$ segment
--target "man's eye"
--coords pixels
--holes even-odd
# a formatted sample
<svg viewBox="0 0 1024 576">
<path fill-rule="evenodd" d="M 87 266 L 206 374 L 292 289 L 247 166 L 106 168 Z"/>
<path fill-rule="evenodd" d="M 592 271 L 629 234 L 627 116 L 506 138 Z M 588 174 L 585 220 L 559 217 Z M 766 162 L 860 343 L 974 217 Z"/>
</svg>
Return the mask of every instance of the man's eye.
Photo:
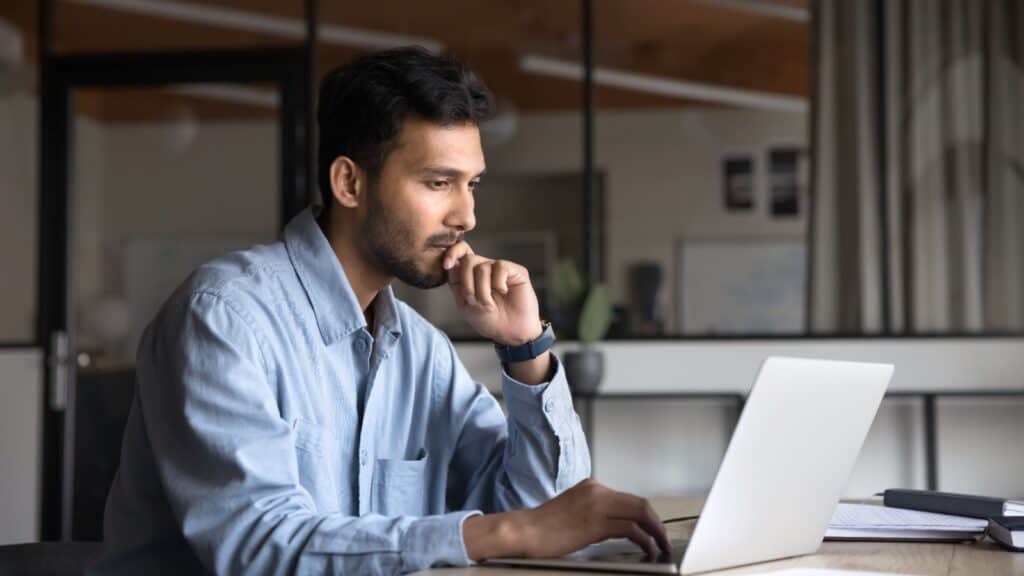
<svg viewBox="0 0 1024 576">
<path fill-rule="evenodd" d="M 429 183 L 430 187 L 437 189 L 441 189 L 445 188 L 448 184 L 448 182 L 444 180 L 436 180 Z"/>
<path fill-rule="evenodd" d="M 470 189 L 474 191 L 478 189 L 480 185 L 480 181 L 471 181 L 469 184 Z"/>
</svg>

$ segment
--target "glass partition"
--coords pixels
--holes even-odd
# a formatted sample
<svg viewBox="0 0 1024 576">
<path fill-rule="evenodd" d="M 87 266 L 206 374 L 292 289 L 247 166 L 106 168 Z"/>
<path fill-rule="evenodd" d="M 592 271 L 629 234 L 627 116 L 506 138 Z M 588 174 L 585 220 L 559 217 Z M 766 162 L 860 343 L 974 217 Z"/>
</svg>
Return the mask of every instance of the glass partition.
<svg viewBox="0 0 1024 576">
<path fill-rule="evenodd" d="M 808 13 L 800 4 L 605 0 L 594 0 L 594 162 L 605 181 L 605 280 L 619 309 L 618 334 L 624 337 L 793 336 L 805 332 L 807 274 L 809 86 L 810 58 Z"/>
</svg>

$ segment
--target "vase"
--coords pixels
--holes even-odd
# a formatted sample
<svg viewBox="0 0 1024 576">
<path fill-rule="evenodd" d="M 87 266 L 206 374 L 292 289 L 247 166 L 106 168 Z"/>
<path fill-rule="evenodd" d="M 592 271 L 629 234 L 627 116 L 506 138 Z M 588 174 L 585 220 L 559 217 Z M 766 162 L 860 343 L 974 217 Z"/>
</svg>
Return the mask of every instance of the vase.
<svg viewBox="0 0 1024 576">
<path fill-rule="evenodd" d="M 603 378 L 604 366 L 604 356 L 600 350 L 589 347 L 584 347 L 579 350 L 567 352 L 564 359 L 566 376 L 571 390 L 574 394 L 583 396 L 595 394 Z"/>
</svg>

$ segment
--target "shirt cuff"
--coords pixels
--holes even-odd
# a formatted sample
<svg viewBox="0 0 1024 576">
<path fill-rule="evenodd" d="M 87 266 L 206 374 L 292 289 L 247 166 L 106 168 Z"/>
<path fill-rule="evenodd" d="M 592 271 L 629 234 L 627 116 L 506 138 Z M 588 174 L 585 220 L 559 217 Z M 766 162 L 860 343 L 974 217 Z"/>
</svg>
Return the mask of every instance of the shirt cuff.
<svg viewBox="0 0 1024 576">
<path fill-rule="evenodd" d="M 468 566 L 474 563 L 468 557 L 463 536 L 463 525 L 467 517 L 483 514 L 478 511 L 461 511 L 442 515 L 424 517 L 411 524 L 405 533 L 402 544 L 403 572 L 421 570 L 440 565 L 459 566 Z"/>
<path fill-rule="evenodd" d="M 534 427 L 547 422 L 556 435 L 560 437 L 566 424 L 572 422 L 575 416 L 572 398 L 561 362 L 553 352 L 550 357 L 555 365 L 553 375 L 549 382 L 536 385 L 528 385 L 513 379 L 503 367 L 502 372 L 502 389 L 503 399 L 508 409 L 509 417 L 513 418 L 525 426 Z"/>
</svg>

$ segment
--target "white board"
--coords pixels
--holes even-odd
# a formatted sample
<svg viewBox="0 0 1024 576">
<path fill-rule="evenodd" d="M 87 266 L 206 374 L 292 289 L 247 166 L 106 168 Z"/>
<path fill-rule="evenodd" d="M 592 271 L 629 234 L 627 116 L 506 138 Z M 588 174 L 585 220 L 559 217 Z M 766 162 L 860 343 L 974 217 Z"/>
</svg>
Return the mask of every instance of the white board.
<svg viewBox="0 0 1024 576">
<path fill-rule="evenodd" d="M 676 308 L 677 314 L 677 327 L 681 327 L 684 335 L 702 336 L 719 335 L 758 335 L 803 334 L 805 325 L 806 287 L 806 247 L 803 240 L 752 240 L 685 240 L 677 250 Z"/>
</svg>

